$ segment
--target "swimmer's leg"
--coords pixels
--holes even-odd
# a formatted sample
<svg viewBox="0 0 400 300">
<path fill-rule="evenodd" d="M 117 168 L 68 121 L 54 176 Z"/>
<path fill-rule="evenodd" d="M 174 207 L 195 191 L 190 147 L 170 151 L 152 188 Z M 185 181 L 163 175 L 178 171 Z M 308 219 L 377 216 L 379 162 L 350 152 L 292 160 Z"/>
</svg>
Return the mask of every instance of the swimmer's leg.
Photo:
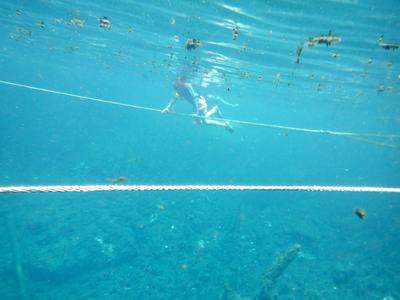
<svg viewBox="0 0 400 300">
<path fill-rule="evenodd" d="M 206 118 L 208 118 L 214 115 L 215 115 L 220 118 L 222 117 L 222 115 L 217 105 L 215 106 L 214 106 L 208 111 L 207 112 L 205 115 Z"/>
<path fill-rule="evenodd" d="M 223 122 L 215 120 L 205 118 L 204 120 L 203 118 L 203 124 L 211 126 L 214 126 L 223 127 L 231 133 L 235 132 L 234 131 L 233 128 L 230 124 L 229 122 Z"/>
</svg>

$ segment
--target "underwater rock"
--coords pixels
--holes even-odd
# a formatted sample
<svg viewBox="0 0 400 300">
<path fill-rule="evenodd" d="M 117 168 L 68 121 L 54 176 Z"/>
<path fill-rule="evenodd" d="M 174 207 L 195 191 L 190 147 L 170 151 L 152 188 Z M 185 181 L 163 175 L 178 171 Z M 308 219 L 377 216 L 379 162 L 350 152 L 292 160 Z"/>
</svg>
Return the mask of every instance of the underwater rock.
<svg viewBox="0 0 400 300">
<path fill-rule="evenodd" d="M 277 295 L 276 286 L 278 280 L 287 268 L 299 254 L 301 247 L 299 244 L 293 244 L 287 251 L 283 253 L 275 260 L 271 266 L 264 275 L 262 287 L 254 298 L 255 300 L 272 300 L 277 299 Z M 225 285 L 222 300 L 251 300 L 252 298 L 242 296 L 238 293 L 232 290 L 229 286 Z"/>
</svg>

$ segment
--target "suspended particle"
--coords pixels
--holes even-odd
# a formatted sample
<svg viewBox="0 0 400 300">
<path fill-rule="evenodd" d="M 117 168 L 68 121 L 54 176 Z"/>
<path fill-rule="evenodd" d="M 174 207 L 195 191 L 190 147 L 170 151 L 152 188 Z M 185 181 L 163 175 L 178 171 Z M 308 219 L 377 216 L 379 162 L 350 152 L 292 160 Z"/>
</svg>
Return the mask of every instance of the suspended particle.
<svg viewBox="0 0 400 300">
<path fill-rule="evenodd" d="M 73 19 L 69 20 L 70 21 L 66 24 L 68 25 L 80 28 L 83 28 L 84 26 L 84 21 L 82 20 L 78 17 L 74 17 Z"/>
<path fill-rule="evenodd" d="M 278 72 L 275 76 L 274 83 L 273 81 L 273 86 L 276 87 L 278 86 L 281 80 L 281 74 L 279 73 Z"/>
<path fill-rule="evenodd" d="M 233 29 L 232 30 L 232 39 L 235 40 L 236 40 L 239 34 L 240 30 L 240 29 L 236 22 L 235 21 L 235 25 Z"/>
<path fill-rule="evenodd" d="M 337 53 L 332 53 L 332 57 L 336 59 L 339 59 L 340 57 L 341 56 Z"/>
<path fill-rule="evenodd" d="M 121 176 L 117 178 L 116 178 L 111 181 L 112 184 L 115 184 L 123 182 L 127 179 L 126 178 L 125 176 Z"/>
<path fill-rule="evenodd" d="M 383 84 L 379 84 L 377 87 L 377 92 L 380 93 L 385 91 L 385 85 Z"/>
<path fill-rule="evenodd" d="M 36 26 L 38 26 L 40 28 L 44 28 L 45 26 L 45 24 L 43 20 L 39 20 L 36 24 Z"/>
</svg>

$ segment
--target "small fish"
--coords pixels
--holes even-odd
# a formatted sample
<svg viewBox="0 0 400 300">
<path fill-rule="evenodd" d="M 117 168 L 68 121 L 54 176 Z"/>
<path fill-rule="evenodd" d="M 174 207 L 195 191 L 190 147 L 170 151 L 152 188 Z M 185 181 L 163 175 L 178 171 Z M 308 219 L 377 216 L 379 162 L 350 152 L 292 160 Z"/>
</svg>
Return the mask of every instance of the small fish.
<svg viewBox="0 0 400 300">
<path fill-rule="evenodd" d="M 361 208 L 357 208 L 355 209 L 355 213 L 360 219 L 364 220 L 366 216 L 366 212 L 362 209 Z"/>
<path fill-rule="evenodd" d="M 119 177 L 114 179 L 113 179 L 111 183 L 114 184 L 120 183 L 125 181 L 126 179 L 126 177 L 122 176 Z"/>
</svg>

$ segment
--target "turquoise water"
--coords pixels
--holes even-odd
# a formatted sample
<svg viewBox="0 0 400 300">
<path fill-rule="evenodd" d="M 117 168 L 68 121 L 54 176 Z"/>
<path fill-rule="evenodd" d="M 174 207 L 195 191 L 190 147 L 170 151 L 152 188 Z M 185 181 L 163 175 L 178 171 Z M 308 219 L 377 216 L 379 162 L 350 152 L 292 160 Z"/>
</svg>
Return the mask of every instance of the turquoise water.
<svg viewBox="0 0 400 300">
<path fill-rule="evenodd" d="M 310 129 L 382 135 L 347 137 L 233 123 L 234 135 L 221 128 L 195 125 L 190 117 L 106 104 L 1 84 L 0 121 L 0 185 L 110 184 L 113 179 L 125 176 L 124 184 L 196 184 L 333 185 L 400 187 L 400 142 L 398 137 L 387 138 L 384 134 L 400 134 L 400 49 L 383 49 L 382 43 L 399 44 L 400 8 L 397 1 L 360 1 L 354 0 L 320 1 L 94 1 L 1 1 L 0 80 L 157 109 L 163 109 L 173 96 L 173 82 L 179 74 L 188 77 L 196 90 L 208 98 L 210 106 L 218 104 L 225 118 Z M 0 299 L 225 299 L 271 299 L 400 299 L 400 275 L 399 198 L 396 194 L 281 192 L 102 192 L 97 193 L 5 194 L 0 196 Z M 330 33 L 341 38 L 340 43 L 307 45 L 309 39 Z M 275 279 L 267 294 L 262 294 L 263 276 Z M 175 112 L 191 114 L 191 106 L 180 100 Z M 188 38 L 200 40 L 199 48 L 189 50 L 184 47 Z M 297 244 L 301 245 L 292 261 L 284 253 Z M 101 28 L 99 20 L 103 15 L 111 21 L 111 28 Z M 354 214 L 355 207 L 366 211 L 364 221 Z M 234 107 L 214 101 L 216 96 L 239 106 Z M 297 64 L 297 47 L 303 47 Z M 274 268 L 287 261 L 287 268 Z"/>
</svg>

